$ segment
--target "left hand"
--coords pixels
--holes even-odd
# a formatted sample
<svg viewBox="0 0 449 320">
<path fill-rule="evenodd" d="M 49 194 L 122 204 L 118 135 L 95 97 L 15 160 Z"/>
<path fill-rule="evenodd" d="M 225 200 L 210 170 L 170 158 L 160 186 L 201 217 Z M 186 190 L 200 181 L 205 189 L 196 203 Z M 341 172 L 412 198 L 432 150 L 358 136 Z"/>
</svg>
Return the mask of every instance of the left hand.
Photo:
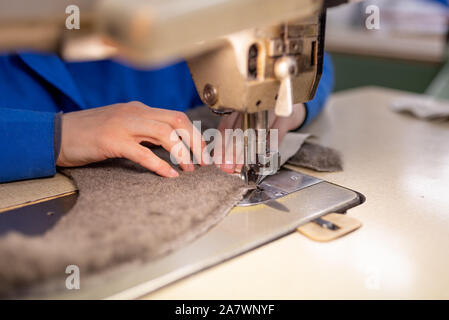
<svg viewBox="0 0 449 320">
<path fill-rule="evenodd" d="M 225 147 L 225 129 L 237 129 L 242 127 L 242 115 L 238 112 L 234 112 L 230 115 L 225 115 L 221 120 L 218 128 L 223 138 L 223 149 L 227 150 L 222 152 L 223 157 L 222 162 L 219 166 L 224 172 L 230 173 L 241 172 L 242 166 L 243 150 L 228 150 Z M 278 129 L 278 134 L 279 144 L 288 132 L 297 128 L 304 122 L 306 115 L 305 104 L 294 104 L 292 114 L 288 117 L 279 117 L 274 114 L 274 110 L 269 110 L 269 129 Z M 226 152 L 233 152 L 233 159 L 232 163 L 225 163 L 224 158 Z"/>
</svg>

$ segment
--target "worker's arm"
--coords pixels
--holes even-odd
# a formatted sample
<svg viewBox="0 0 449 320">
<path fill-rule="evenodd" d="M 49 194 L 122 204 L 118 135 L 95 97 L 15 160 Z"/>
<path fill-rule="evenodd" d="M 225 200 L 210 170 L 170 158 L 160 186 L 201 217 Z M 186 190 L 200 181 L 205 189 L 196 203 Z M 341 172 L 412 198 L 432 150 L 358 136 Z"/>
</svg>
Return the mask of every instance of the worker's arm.
<svg viewBox="0 0 449 320">
<path fill-rule="evenodd" d="M 310 101 L 305 104 L 306 109 L 306 113 L 305 120 L 302 124 L 301 127 L 309 123 L 320 113 L 324 106 L 333 89 L 334 85 L 334 77 L 332 60 L 328 54 L 324 55 L 323 69 L 323 73 L 314 98 Z"/>
<path fill-rule="evenodd" d="M 55 174 L 57 165 L 63 166 L 80 165 L 102 160 L 111 157 L 127 157 L 164 176 L 176 176 L 169 164 L 149 152 L 140 145 L 139 141 L 149 141 L 166 147 L 170 142 L 169 128 L 180 127 L 186 130 L 194 127 L 181 111 L 196 102 L 196 92 L 186 64 L 181 63 L 152 71 L 139 71 L 111 61 L 104 61 L 66 64 L 54 55 L 34 54 L 28 53 L 19 55 L 0 55 L 0 183 L 19 180 L 51 176 Z M 151 108 L 147 105 L 171 108 L 179 111 Z M 179 160 L 182 170 L 191 167 Z M 80 111 L 98 106 L 108 106 L 100 109 Z M 117 103 L 138 100 L 146 103 Z M 58 122 L 57 118 L 62 126 L 58 129 Z M 147 125 L 141 125 L 146 121 Z"/>
<path fill-rule="evenodd" d="M 0 146 L 2 153 L 0 160 L 0 183 L 18 180 L 51 176 L 55 174 L 55 166 L 79 166 L 111 158 L 127 158 L 162 176 L 175 177 L 179 175 L 168 163 L 139 143 L 146 142 L 163 147 L 170 152 L 175 144 L 184 149 L 172 154 L 183 170 L 192 171 L 194 167 L 190 155 L 190 151 L 180 139 L 187 143 L 198 161 L 203 165 L 212 162 L 202 154 L 205 143 L 199 132 L 183 112 L 148 107 L 140 102 L 132 102 L 62 114 L 22 110 L 0 109 Z M 201 139 L 199 144 L 194 143 L 192 139 Z"/>
</svg>

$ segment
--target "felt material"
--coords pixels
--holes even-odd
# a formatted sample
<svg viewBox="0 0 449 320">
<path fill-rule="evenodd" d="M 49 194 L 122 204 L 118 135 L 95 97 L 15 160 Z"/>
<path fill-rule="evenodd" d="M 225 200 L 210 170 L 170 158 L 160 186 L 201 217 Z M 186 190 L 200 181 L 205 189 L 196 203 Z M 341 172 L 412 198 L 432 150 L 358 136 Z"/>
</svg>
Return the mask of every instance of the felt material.
<svg viewBox="0 0 449 320">
<path fill-rule="evenodd" d="M 342 161 L 340 154 L 335 150 L 331 148 L 325 147 L 315 143 L 309 142 L 305 142 L 300 149 L 294 156 L 289 159 L 287 163 L 321 172 L 330 172 L 339 171 L 343 170 Z"/>
<path fill-rule="evenodd" d="M 140 260 L 150 261 L 168 253 L 200 236 L 222 219 L 227 213 L 242 197 L 248 188 L 239 178 L 227 174 L 213 166 L 197 168 L 194 172 L 181 172 L 179 178 L 171 179 L 162 178 L 127 160 L 115 159 L 80 168 L 67 169 L 63 171 L 74 179 L 80 191 L 77 203 L 55 226 L 42 236 L 32 237 L 17 233 L 9 233 L 0 240 L 0 293 L 11 293 L 11 290 L 49 280 L 61 278 L 61 286 L 65 283 L 65 270 L 68 265 L 74 264 L 79 266 L 82 276 L 130 261 Z M 155 150 L 165 158 L 169 157 L 165 151 Z"/>
</svg>

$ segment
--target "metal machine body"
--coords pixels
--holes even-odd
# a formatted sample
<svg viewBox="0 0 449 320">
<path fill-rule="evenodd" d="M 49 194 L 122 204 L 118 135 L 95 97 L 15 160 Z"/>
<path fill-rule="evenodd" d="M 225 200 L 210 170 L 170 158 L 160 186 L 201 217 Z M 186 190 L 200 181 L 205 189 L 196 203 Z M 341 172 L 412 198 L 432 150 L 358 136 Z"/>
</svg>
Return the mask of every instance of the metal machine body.
<svg viewBox="0 0 449 320">
<path fill-rule="evenodd" d="M 215 110 L 229 110 L 252 113 L 275 109 L 277 115 L 290 116 L 292 104 L 309 101 L 314 95 L 317 83 L 321 74 L 322 54 L 319 39 L 319 10 L 313 18 L 268 27 L 245 30 L 225 37 L 221 46 L 189 59 L 188 64 L 198 92 L 204 103 Z"/>
</svg>

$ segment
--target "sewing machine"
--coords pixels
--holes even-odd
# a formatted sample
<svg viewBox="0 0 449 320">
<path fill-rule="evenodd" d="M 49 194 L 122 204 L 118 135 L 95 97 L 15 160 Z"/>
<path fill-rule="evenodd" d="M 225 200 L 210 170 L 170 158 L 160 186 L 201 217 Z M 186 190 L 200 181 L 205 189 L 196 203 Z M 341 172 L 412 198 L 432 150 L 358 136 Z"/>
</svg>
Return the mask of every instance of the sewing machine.
<svg viewBox="0 0 449 320">
<path fill-rule="evenodd" d="M 244 165 L 242 171 L 242 177 L 248 184 L 253 183 L 259 185 L 263 178 L 277 172 L 279 168 L 279 152 L 269 150 L 267 139 L 270 131 L 268 125 L 268 112 L 273 108 L 276 116 L 287 117 L 291 115 L 294 104 L 305 102 L 313 98 L 321 75 L 323 58 L 323 43 L 325 15 L 318 6 L 315 14 L 307 18 L 266 27 L 245 30 L 225 37 L 220 47 L 189 59 L 189 66 L 198 91 L 204 103 L 217 113 L 242 112 L 242 131 L 255 130 L 255 140 L 246 136 L 244 143 Z"/>
<path fill-rule="evenodd" d="M 336 1 L 291 0 L 281 1 L 228 1 L 224 3 L 194 0 L 180 6 L 177 2 L 169 1 L 152 6 L 144 1 L 132 1 L 130 5 L 121 1 L 103 2 L 100 7 L 102 14 L 100 29 L 102 34 L 124 50 L 131 60 L 145 64 L 185 55 L 197 89 L 203 102 L 218 114 L 242 113 L 242 129 L 245 133 L 254 132 L 253 136 L 246 134 L 244 140 L 244 162 L 241 176 L 247 183 L 259 185 L 263 178 L 276 173 L 279 169 L 280 156 L 277 150 L 271 150 L 267 141 L 269 130 L 268 112 L 273 109 L 277 116 L 287 117 L 291 115 L 294 104 L 308 101 L 313 98 L 321 76 L 323 61 L 326 5 L 335 5 Z M 182 29 L 187 38 L 173 37 Z M 165 18 L 158 19 L 159 14 Z"/>
<path fill-rule="evenodd" d="M 118 297 L 134 297 L 158 288 L 177 279 L 225 260 L 293 231 L 299 225 L 330 212 L 342 212 L 363 202 L 363 196 L 353 191 L 292 170 L 279 170 L 279 154 L 267 148 L 268 112 L 272 109 L 277 116 L 290 116 L 294 104 L 306 102 L 313 98 L 322 72 L 326 8 L 346 1 L 284 0 L 158 0 L 58 1 L 44 0 L 25 14 L 18 9 L 31 6 L 18 0 L 0 12 L 0 50 L 27 48 L 59 52 L 64 58 L 80 60 L 105 57 L 112 53 L 118 53 L 127 60 L 138 65 L 157 65 L 182 58 L 187 60 L 197 89 L 204 103 L 217 113 L 241 112 L 243 119 L 242 130 L 254 129 L 257 133 L 255 142 L 245 138 L 245 153 L 242 177 L 248 183 L 261 184 L 264 177 L 270 196 L 255 200 L 247 199 L 216 227 L 201 238 L 179 251 L 131 273 L 131 277 L 112 287 L 108 286 L 91 294 L 98 297 L 121 292 Z M 62 214 L 77 200 L 74 195 L 19 209 L 24 212 L 39 211 Z M 73 4 L 80 6 L 81 26 L 79 30 L 67 30 L 61 27 L 66 17 L 65 6 Z M 247 206 L 261 205 L 256 211 Z"/>
<path fill-rule="evenodd" d="M 313 98 L 322 72 L 326 8 L 346 1 L 278 0 L 240 0 L 228 1 L 186 0 L 180 1 L 110 0 L 106 1 L 81 1 L 69 2 L 78 5 L 81 21 L 79 30 L 65 30 L 55 27 L 66 3 L 62 0 L 60 4 L 40 3 L 34 16 L 27 16 L 22 25 L 17 18 L 13 22 L 15 37 L 9 36 L 0 44 L 0 48 L 29 47 L 46 50 L 58 51 L 64 56 L 74 56 L 78 59 L 82 58 L 83 43 L 75 43 L 84 37 L 96 34 L 107 40 L 129 61 L 143 65 L 152 65 L 183 57 L 187 59 L 197 90 L 203 102 L 215 112 L 221 114 L 241 112 L 243 117 L 242 128 L 245 133 L 252 129 L 255 134 L 254 139 L 244 137 L 244 164 L 241 177 L 248 183 L 259 184 L 264 177 L 276 173 L 279 168 L 279 155 L 277 150 L 270 150 L 266 139 L 270 131 L 268 127 L 268 111 L 274 109 L 276 116 L 289 117 L 295 104 L 307 102 Z M 4 18 L 6 28 L 1 28 L 4 35 L 11 34 L 11 24 Z M 14 7 L 3 10 L 4 17 L 11 18 Z M 51 13 L 53 21 L 44 18 Z M 76 54 L 69 52 L 75 48 Z M 14 8 L 20 9 L 20 4 Z M 36 21 L 36 17 L 43 17 Z"/>
</svg>

